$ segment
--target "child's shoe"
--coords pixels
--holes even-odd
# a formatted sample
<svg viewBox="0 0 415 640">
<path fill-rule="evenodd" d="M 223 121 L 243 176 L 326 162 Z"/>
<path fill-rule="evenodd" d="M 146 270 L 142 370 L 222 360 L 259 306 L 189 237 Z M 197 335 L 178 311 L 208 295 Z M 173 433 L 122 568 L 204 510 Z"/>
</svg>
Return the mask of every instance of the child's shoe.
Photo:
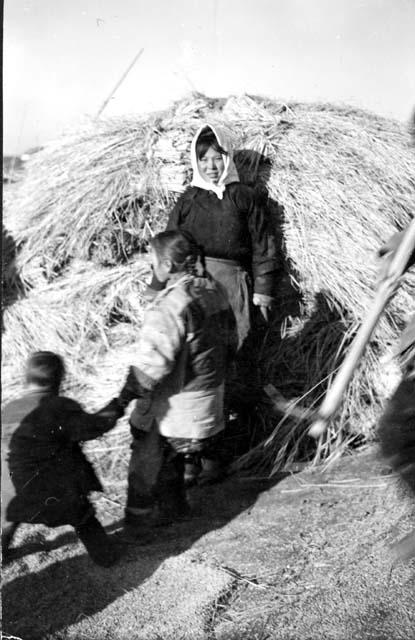
<svg viewBox="0 0 415 640">
<path fill-rule="evenodd" d="M 226 474 L 224 469 L 218 459 L 212 459 L 202 458 L 202 470 L 198 477 L 197 482 L 199 486 L 203 486 L 213 484 L 220 481 L 224 478 Z"/>
<path fill-rule="evenodd" d="M 154 514 L 153 521 L 153 527 L 162 527 L 170 525 L 174 523 L 187 520 L 191 518 L 191 510 L 190 506 L 186 500 L 180 500 L 174 505 L 160 504 Z"/>
<path fill-rule="evenodd" d="M 119 535 L 122 541 L 131 544 L 146 544 L 152 541 L 154 535 L 151 530 L 152 525 L 154 518 L 155 507 L 153 506 L 146 508 L 126 508 L 124 518 L 124 526 Z"/>
<path fill-rule="evenodd" d="M 84 545 L 91 559 L 100 566 L 105 567 L 109 567 L 115 564 L 119 559 L 121 554 L 119 549 L 113 542 L 95 516 L 91 515 L 82 523 L 75 528 L 78 536 Z"/>
</svg>

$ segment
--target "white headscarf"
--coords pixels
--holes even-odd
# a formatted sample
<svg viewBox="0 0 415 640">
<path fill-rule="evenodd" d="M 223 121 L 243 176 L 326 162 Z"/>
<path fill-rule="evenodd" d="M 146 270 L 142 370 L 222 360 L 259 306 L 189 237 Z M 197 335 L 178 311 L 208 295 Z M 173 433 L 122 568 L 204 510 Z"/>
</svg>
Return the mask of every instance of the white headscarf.
<svg viewBox="0 0 415 640">
<path fill-rule="evenodd" d="M 191 148 L 191 161 L 193 172 L 193 179 L 190 185 L 214 192 L 219 199 L 223 199 L 223 194 L 228 183 L 235 182 L 239 182 L 239 176 L 233 158 L 233 150 L 232 137 L 229 131 L 221 125 L 213 125 L 206 123 L 199 128 L 192 141 Z M 200 174 L 197 160 L 196 145 L 201 132 L 208 127 L 214 134 L 219 144 L 228 154 L 223 156 L 224 162 L 224 170 L 217 184 L 206 181 Z"/>
</svg>

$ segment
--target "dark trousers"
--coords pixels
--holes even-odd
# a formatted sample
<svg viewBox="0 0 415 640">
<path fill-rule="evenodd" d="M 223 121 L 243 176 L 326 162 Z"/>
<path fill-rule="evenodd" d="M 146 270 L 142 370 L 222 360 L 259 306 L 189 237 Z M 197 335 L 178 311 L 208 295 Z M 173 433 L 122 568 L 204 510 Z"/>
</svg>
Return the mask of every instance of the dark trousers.
<svg viewBox="0 0 415 640">
<path fill-rule="evenodd" d="M 131 427 L 133 438 L 131 445 L 131 453 L 128 472 L 128 480 L 127 501 L 126 508 L 127 512 L 138 517 L 151 514 L 156 501 L 156 496 L 157 482 L 162 464 L 162 452 L 161 439 L 157 429 L 157 424 L 153 421 L 150 431 L 141 430 Z"/>
<path fill-rule="evenodd" d="M 162 518 L 174 518 L 183 515 L 187 509 L 184 475 L 184 464 L 185 454 L 180 451 L 165 438 L 158 433 L 157 424 L 154 422 L 151 430 L 147 432 L 132 428 L 133 437 L 129 467 L 126 512 L 127 520 L 145 523 L 146 519 L 150 520 L 155 506 L 159 507 Z"/>
</svg>

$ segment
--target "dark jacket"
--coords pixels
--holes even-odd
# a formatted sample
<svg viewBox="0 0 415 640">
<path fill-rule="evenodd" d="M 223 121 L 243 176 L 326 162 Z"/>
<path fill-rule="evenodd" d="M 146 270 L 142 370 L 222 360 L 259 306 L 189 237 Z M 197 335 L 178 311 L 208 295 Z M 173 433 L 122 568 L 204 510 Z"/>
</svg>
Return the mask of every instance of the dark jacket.
<svg viewBox="0 0 415 640">
<path fill-rule="evenodd" d="M 115 402 L 95 414 L 87 414 L 77 402 L 65 397 L 60 397 L 53 393 L 40 391 L 28 394 L 7 404 L 2 415 L 2 479 L 5 483 L 6 494 L 4 496 L 7 521 L 15 522 L 42 523 L 49 526 L 68 524 L 76 526 L 89 510 L 89 505 L 86 499 L 88 492 L 103 489 L 91 465 L 83 454 L 79 442 L 98 437 L 113 427 L 122 412 Z"/>
<path fill-rule="evenodd" d="M 197 242 L 204 247 L 205 255 L 210 257 L 237 261 L 252 276 L 254 283 L 254 293 L 272 296 L 273 284 L 280 259 L 276 254 L 275 242 L 263 208 L 258 202 L 252 188 L 237 182 L 226 185 L 222 199 L 218 198 L 215 193 L 198 187 L 189 187 L 178 200 L 169 217 L 167 230 L 179 229 L 190 232 Z"/>
</svg>

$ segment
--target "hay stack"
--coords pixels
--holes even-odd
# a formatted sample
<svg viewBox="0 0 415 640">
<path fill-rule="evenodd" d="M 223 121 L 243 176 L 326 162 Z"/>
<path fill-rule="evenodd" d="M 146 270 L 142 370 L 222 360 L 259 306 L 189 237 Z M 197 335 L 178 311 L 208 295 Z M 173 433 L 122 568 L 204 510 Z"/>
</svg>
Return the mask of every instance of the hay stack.
<svg viewBox="0 0 415 640">
<path fill-rule="evenodd" d="M 141 297 L 147 266 L 135 254 L 151 234 L 164 228 L 168 211 L 190 178 L 189 142 L 201 121 L 221 122 L 231 127 L 238 137 L 237 163 L 243 180 L 254 185 L 267 200 L 275 224 L 283 230 L 286 264 L 278 283 L 279 295 L 276 317 L 264 341 L 261 371 L 263 382 L 271 382 L 288 397 L 302 398 L 301 403 L 311 406 L 322 396 L 329 374 L 335 369 L 372 297 L 377 268 L 376 251 L 395 229 L 404 227 L 413 215 L 415 160 L 407 132 L 397 123 L 357 110 L 327 105 L 283 104 L 251 97 L 210 100 L 202 96 L 193 96 L 174 105 L 171 110 L 142 117 L 93 121 L 45 148 L 29 161 L 25 179 L 18 185 L 6 211 L 5 223 L 19 248 L 18 275 L 26 283 L 27 295 L 7 309 L 4 319 L 6 332 L 3 347 L 5 399 L 12 394 L 26 354 L 34 349 L 50 347 L 66 356 L 70 368 L 72 388 L 83 391 L 90 407 L 106 400 L 122 381 L 125 362 L 136 337 L 143 307 Z M 409 275 L 379 326 L 358 374 L 350 386 L 338 423 L 346 433 L 369 435 L 390 386 L 383 360 L 414 307 L 415 279 Z M 274 459 L 283 444 L 284 459 L 296 450 L 300 425 L 267 417 L 264 433 L 276 430 L 260 456 Z"/>
</svg>

